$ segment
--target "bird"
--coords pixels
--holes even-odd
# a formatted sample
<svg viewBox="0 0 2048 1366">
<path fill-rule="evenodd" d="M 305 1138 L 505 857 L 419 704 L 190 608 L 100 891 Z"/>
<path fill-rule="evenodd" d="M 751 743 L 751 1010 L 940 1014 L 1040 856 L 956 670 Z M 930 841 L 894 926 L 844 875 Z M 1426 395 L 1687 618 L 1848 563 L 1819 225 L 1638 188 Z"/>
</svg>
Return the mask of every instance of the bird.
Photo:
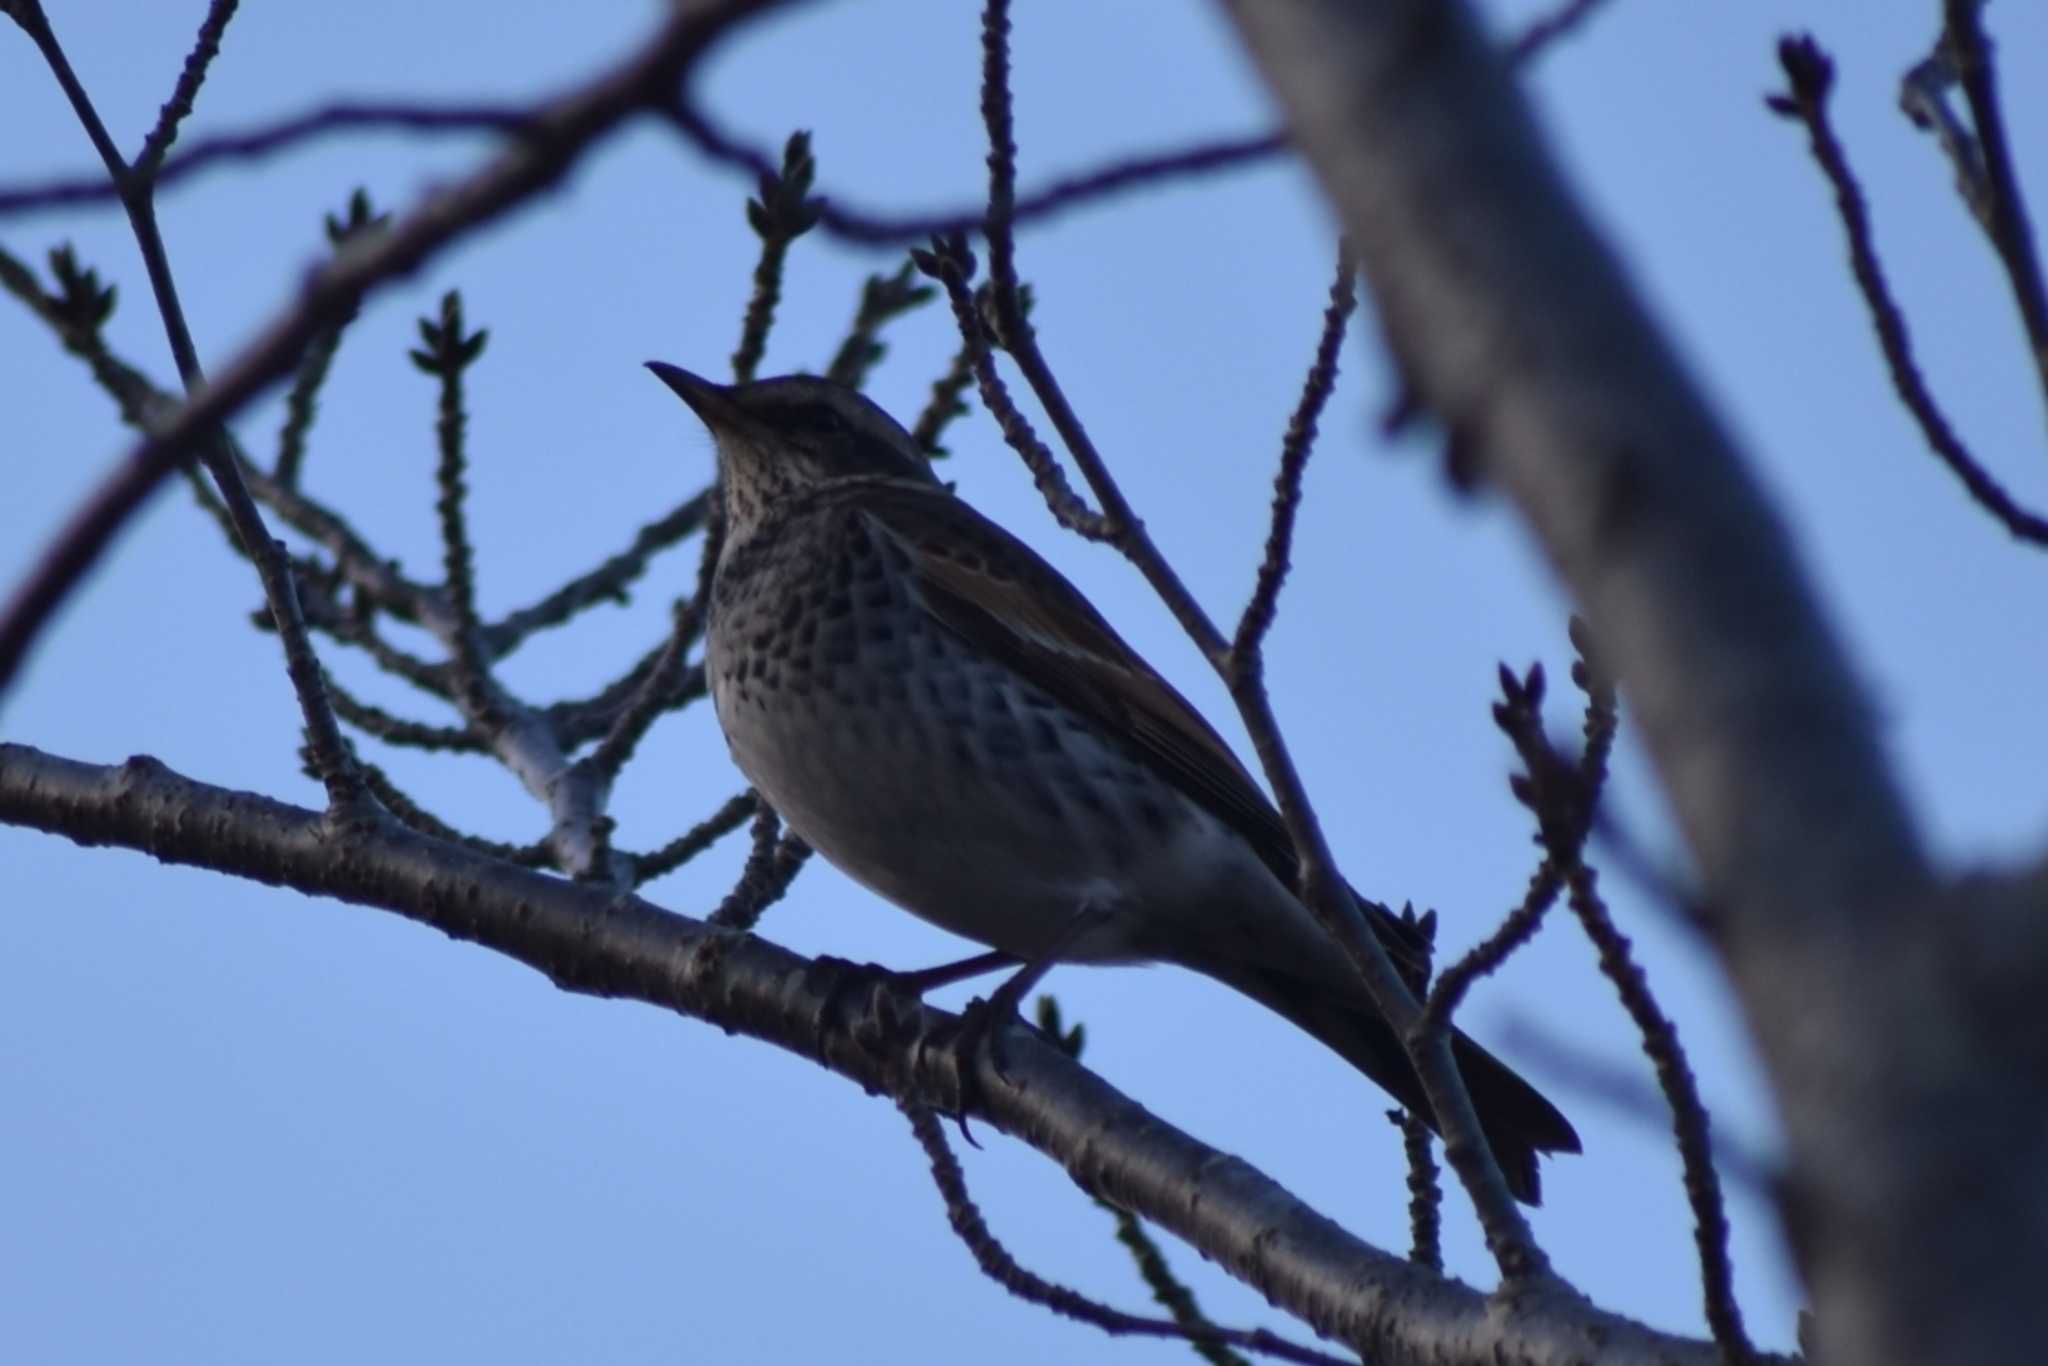
<svg viewBox="0 0 2048 1366">
<path fill-rule="evenodd" d="M 795 834 L 851 878 L 904 910 L 991 950 L 962 968 L 1025 964 L 1016 981 L 1056 963 L 1179 965 L 1241 992 L 1320 1040 L 1433 1128 L 1438 1124 L 1405 1050 L 1344 953 L 1299 898 L 1297 851 L 1276 808 L 1203 716 L 1125 642 L 1079 590 L 1032 549 L 954 493 L 901 424 L 851 386 L 802 374 L 723 385 L 661 361 L 647 365 L 695 413 L 714 439 L 724 529 L 709 587 L 704 665 L 713 706 L 736 766 Z M 1581 1151 L 1573 1126 L 1534 1087 L 1460 1031 L 1452 1047 L 1495 1159 L 1518 1200 L 1540 1204 L 1538 1155 Z M 1421 927 L 1359 897 L 1367 922 L 1415 990 L 1427 969 Z"/>
</svg>

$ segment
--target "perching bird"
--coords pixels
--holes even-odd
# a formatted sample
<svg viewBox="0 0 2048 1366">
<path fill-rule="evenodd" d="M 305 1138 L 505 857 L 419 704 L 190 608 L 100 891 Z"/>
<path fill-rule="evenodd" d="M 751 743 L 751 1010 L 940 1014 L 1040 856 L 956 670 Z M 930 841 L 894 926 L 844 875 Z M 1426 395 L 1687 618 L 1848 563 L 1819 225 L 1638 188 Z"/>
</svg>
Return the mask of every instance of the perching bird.
<svg viewBox="0 0 2048 1366">
<path fill-rule="evenodd" d="M 1170 962 L 1207 975 L 1255 999 L 1318 1038 L 1425 1120 L 1434 1118 L 1404 1050 L 1343 954 L 1296 896 L 1296 852 L 1277 812 L 1210 725 L 1117 635 L 1081 593 L 1036 553 L 942 486 L 908 432 L 854 389 L 800 375 L 725 387 L 658 361 L 649 367 L 693 409 L 715 438 L 726 525 L 710 597 L 706 666 L 713 703 L 737 766 L 797 834 L 841 870 L 905 910 L 1026 964 Z M 1573 1127 L 1538 1091 L 1461 1033 L 1453 1046 L 1486 1136 L 1516 1196 L 1539 1200 L 1538 1153 L 1579 1151 Z M 1418 958 L 1415 927 L 1371 906 L 1367 919 L 1397 963 L 1412 973 Z"/>
</svg>

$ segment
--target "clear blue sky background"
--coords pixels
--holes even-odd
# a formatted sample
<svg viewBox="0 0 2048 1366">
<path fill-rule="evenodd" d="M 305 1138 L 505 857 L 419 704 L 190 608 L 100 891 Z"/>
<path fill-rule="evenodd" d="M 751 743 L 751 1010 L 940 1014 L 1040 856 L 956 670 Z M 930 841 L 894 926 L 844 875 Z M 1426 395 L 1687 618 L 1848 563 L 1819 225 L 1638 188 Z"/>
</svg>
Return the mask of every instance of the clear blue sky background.
<svg viewBox="0 0 2048 1366">
<path fill-rule="evenodd" d="M 530 971 L 386 915 L 0 829 L 0 1341 L 18 1362 L 703 1362 L 1186 1359 L 1174 1346 L 1114 1344 L 1010 1300 L 973 1270 L 896 1111 L 808 1064 L 645 1007 L 566 997 Z M 1894 82 L 1933 37 L 1937 4 L 1615 2 L 1533 71 L 1530 88 L 1559 155 L 1778 501 L 1880 708 L 1891 750 L 1940 851 L 1957 866 L 2018 857 L 2048 829 L 2039 556 L 2011 546 L 1927 454 L 1890 394 L 1800 130 L 1765 114 L 1778 33 L 1812 27 L 1842 60 L 1837 109 L 1931 379 L 1984 459 L 2037 507 L 2048 502 L 2042 407 L 2007 296 L 1931 145 L 1898 116 Z M 486 612 L 522 604 L 594 560 L 707 477 L 708 440 L 639 362 L 657 356 L 718 374 L 733 347 L 753 256 L 739 179 L 648 127 L 617 137 L 561 189 L 375 301 L 346 344 L 316 427 L 308 480 L 417 574 L 432 574 L 432 385 L 403 359 L 415 318 L 455 285 L 492 338 L 472 388 L 473 522 Z M 1392 387 L 1367 323 L 1348 342 L 1269 668 L 1278 707 L 1352 880 L 1382 898 L 1437 906 L 1450 950 L 1478 939 L 1516 899 L 1535 858 L 1487 709 L 1496 661 L 1544 660 L 1563 689 L 1565 601 L 1506 507 L 1449 493 L 1428 440 L 1386 448 L 1372 426 Z M 1277 440 L 1311 350 L 1331 262 L 1330 222 L 1300 171 L 1277 164 L 1071 214 L 1024 239 L 1047 350 L 1149 526 L 1214 613 L 1235 614 L 1255 566 Z M 177 490 L 158 499 L 63 614 L 0 718 L 0 735 L 93 761 L 150 753 L 193 777 L 316 804 L 296 766 L 297 718 L 270 639 L 249 629 L 255 581 Z M 1312 1042 L 1206 981 L 1166 971 L 1065 969 L 1050 986 L 1091 1032 L 1090 1062 L 1164 1116 L 1258 1165 L 1375 1243 L 1405 1243 L 1400 1165 L 1380 1096 Z M 824 184 L 863 204 L 920 207 L 971 202 L 982 178 L 973 5 L 935 2 L 814 5 L 746 32 L 703 73 L 708 105 L 760 141 L 815 128 Z M 236 129 L 338 96 L 514 97 L 572 82 L 635 41 L 658 7 L 365 4 L 251 4 L 235 23 L 189 132 Z M 1018 6 L 1018 122 L 1026 184 L 1121 153 L 1266 126 L 1271 110 L 1210 4 L 1040 2 Z M 320 218 L 358 184 L 401 209 L 488 152 L 481 140 L 358 137 L 203 176 L 167 196 L 162 219 L 203 354 L 217 366 L 283 303 L 321 245 Z M 1690 1234 L 1669 1140 L 1649 1121 L 1556 1083 L 1589 1152 L 1550 1167 L 1538 1229 L 1564 1272 L 1604 1304 L 1684 1332 L 1701 1330 Z M 9 581 L 126 444 L 107 402 L 18 306 L 0 304 L 0 580 Z M 951 436 L 962 493 L 1048 553 L 1235 738 L 1217 687 L 1131 569 L 1054 529 L 1017 464 L 979 415 Z M 1144 1297 L 1102 1214 L 1043 1159 L 997 1136 L 964 1160 L 993 1225 L 1029 1267 L 1134 1308 Z M 1740 1023 L 1705 955 L 1655 905 L 1609 881 L 1725 1129 L 1768 1149 L 1773 1123 Z M 1535 1034 L 1646 1075 L 1632 1033 L 1573 931 L 1559 922 L 1469 1004 L 1467 1024 L 1493 1041 Z M 79 0 L 50 7 L 119 142 L 133 149 L 171 85 L 203 5 Z M 740 785 L 705 707 L 663 723 L 617 794 L 622 844 L 647 848 L 700 818 Z M 795 949 L 921 966 L 959 946 L 817 867 L 762 929 Z M 662 560 L 635 601 L 538 642 L 510 673 L 531 696 L 582 692 L 654 642 L 694 558 Z M 24 257 L 67 239 L 122 287 L 116 342 L 167 383 L 172 370 L 124 224 L 104 210 L 0 221 L 0 242 Z M 91 153 L 26 41 L 0 32 L 0 179 L 85 170 Z M 822 366 L 851 314 L 858 278 L 893 261 L 815 240 L 795 252 L 769 370 Z M 2009 0 L 1989 8 L 2024 175 L 2047 197 L 2048 12 Z M 469 828 L 528 840 L 541 813 L 491 765 L 395 754 L 389 765 L 433 806 Z M 1756 1191 L 1734 1192 L 1738 1285 L 1760 1339 L 1787 1346 L 1799 1297 Z M 900 325 L 874 395 L 907 416 L 954 343 L 941 309 Z M 701 915 L 738 869 L 739 838 L 651 891 Z M 1273 1321 L 1258 1298 L 1177 1249 L 1174 1258 L 1224 1322 Z M 1616 808 L 1650 842 L 1669 847 L 1653 786 L 1629 747 Z M 1456 1195 L 1451 1253 L 1465 1276 L 1491 1280 Z M 418 707 L 337 648 L 340 674 L 389 704 Z M 240 424 L 258 450 L 276 429 L 274 400 Z M 1487 8 L 1504 33 L 1537 8 L 1520 0 Z"/>
</svg>

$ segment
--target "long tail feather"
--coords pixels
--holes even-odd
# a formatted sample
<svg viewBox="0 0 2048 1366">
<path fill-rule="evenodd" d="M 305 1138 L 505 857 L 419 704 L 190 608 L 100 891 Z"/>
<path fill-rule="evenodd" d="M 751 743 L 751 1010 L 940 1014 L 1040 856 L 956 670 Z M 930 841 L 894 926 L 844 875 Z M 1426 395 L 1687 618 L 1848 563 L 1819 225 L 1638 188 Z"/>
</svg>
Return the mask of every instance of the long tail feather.
<svg viewBox="0 0 2048 1366">
<path fill-rule="evenodd" d="M 1323 984 L 1240 961 L 1231 965 L 1228 977 L 1210 972 L 1318 1038 L 1440 1133 L 1440 1126 L 1399 1039 L 1362 994 L 1344 995 Z M 1581 1151 L 1581 1141 L 1569 1121 L 1532 1085 L 1462 1032 L 1454 1033 L 1453 1050 L 1487 1140 L 1514 1196 L 1532 1206 L 1542 1202 L 1538 1154 Z"/>
</svg>

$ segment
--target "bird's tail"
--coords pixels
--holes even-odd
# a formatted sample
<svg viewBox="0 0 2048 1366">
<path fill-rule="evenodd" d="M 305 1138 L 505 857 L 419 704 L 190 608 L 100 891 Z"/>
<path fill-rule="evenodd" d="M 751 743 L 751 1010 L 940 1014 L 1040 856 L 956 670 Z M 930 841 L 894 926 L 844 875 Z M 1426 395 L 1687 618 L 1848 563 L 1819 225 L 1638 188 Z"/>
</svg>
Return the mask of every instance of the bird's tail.
<svg viewBox="0 0 2048 1366">
<path fill-rule="evenodd" d="M 1343 993 L 1324 983 L 1241 961 L 1231 964 L 1226 982 L 1321 1040 L 1438 1132 L 1440 1127 L 1402 1043 L 1361 992 Z M 1539 1153 L 1580 1152 L 1580 1139 L 1566 1118 L 1529 1083 L 1462 1032 L 1453 1031 L 1453 1053 L 1475 1106 L 1482 1130 L 1514 1196 L 1529 1205 L 1540 1204 Z"/>
</svg>

